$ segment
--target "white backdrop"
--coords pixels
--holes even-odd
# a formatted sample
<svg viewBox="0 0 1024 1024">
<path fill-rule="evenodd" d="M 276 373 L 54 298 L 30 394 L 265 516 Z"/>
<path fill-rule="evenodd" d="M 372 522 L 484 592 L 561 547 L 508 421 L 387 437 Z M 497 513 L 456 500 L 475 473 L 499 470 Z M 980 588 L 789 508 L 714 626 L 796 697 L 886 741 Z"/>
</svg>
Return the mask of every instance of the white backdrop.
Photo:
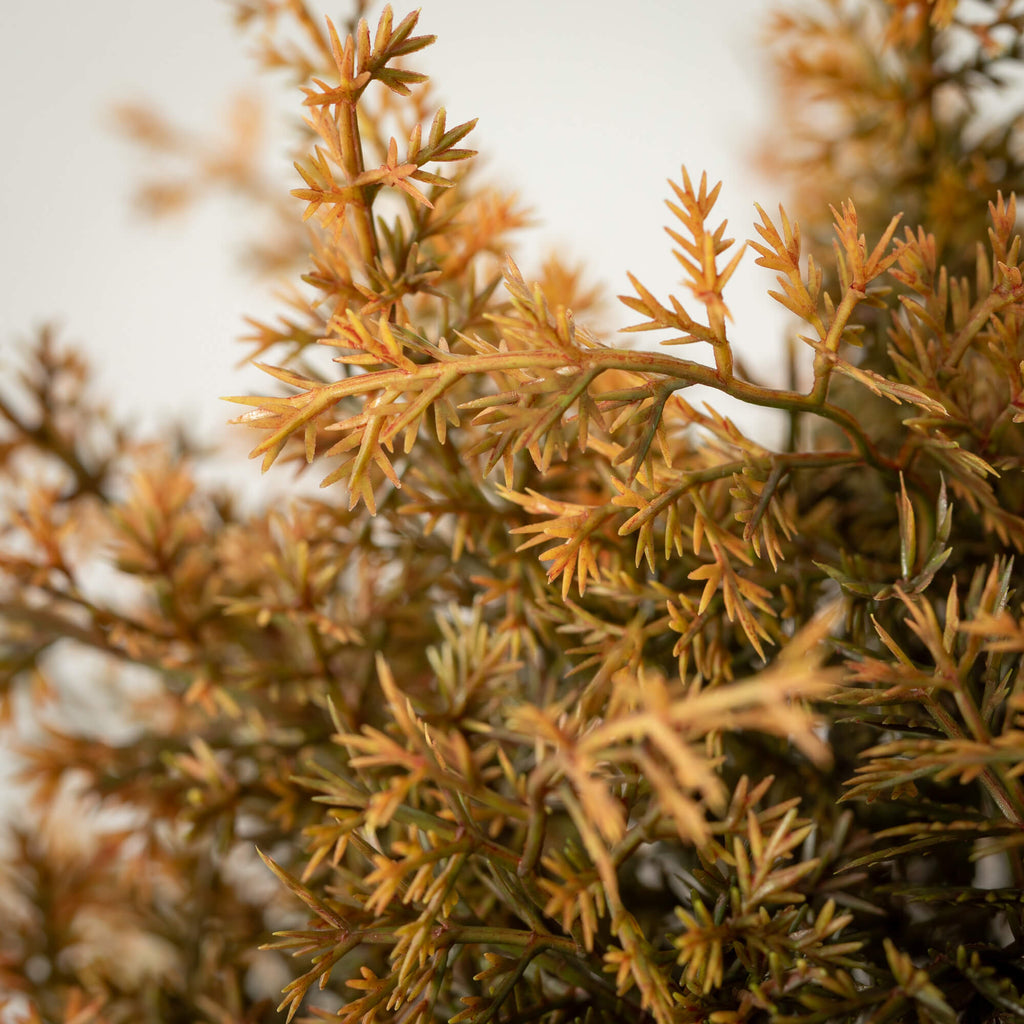
<svg viewBox="0 0 1024 1024">
<path fill-rule="evenodd" d="M 237 370 L 242 314 L 269 316 L 279 307 L 270 293 L 237 270 L 236 256 L 246 234 L 243 208 L 213 202 L 181 219 L 158 225 L 141 221 L 128 199 L 143 167 L 138 154 L 110 131 L 109 107 L 126 99 L 154 101 L 174 119 L 207 133 L 218 125 L 233 94 L 251 88 L 300 102 L 301 96 L 282 82 L 262 83 L 225 5 L 211 0 L 89 0 L 42 5 L 36 0 L 5 0 L 0 6 L 0 87 L 5 143 L 0 172 L 0 294 L 4 315 L 0 338 L 0 373 L 13 344 L 44 320 L 56 320 L 101 363 L 100 383 L 117 408 L 154 426 L 169 415 L 184 415 L 212 437 L 234 408 L 217 397 L 264 386 L 258 373 Z M 524 272 L 551 246 L 587 264 L 613 295 L 629 291 L 627 269 L 662 297 L 680 278 L 665 235 L 667 179 L 685 163 L 695 181 L 702 170 L 725 182 L 719 206 L 739 240 L 751 234 L 755 200 L 774 211 L 780 189 L 759 179 L 751 157 L 770 110 L 767 69 L 761 53 L 761 29 L 771 6 L 764 0 L 657 0 L 569 2 L 554 0 L 424 0 L 419 31 L 438 34 L 438 43 L 412 59 L 432 76 L 453 124 L 478 115 L 481 123 L 467 142 L 482 151 L 490 177 L 517 190 L 539 219 L 519 255 Z M 748 255 L 727 294 L 736 318 L 734 337 L 745 358 L 769 379 L 780 380 L 784 316 L 763 294 L 774 282 Z M 618 327 L 631 321 L 633 313 L 621 306 L 612 315 Z M 289 169 L 281 188 L 297 187 Z M 397 20 L 412 4 L 397 2 Z"/>
</svg>

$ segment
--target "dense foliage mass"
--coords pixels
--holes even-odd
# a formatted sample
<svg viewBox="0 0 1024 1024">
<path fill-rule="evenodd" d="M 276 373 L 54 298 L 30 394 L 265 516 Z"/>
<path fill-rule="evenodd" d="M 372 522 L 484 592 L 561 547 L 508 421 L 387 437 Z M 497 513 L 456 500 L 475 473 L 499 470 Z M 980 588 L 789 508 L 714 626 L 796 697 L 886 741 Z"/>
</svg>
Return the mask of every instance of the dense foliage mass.
<svg viewBox="0 0 1024 1024">
<path fill-rule="evenodd" d="M 155 210 L 224 184 L 277 218 L 252 255 L 269 271 L 303 275 L 288 316 L 253 325 L 252 352 L 275 381 L 266 395 L 236 397 L 260 458 L 320 470 L 325 494 L 248 513 L 198 472 L 205 458 L 186 442 L 146 443 L 105 417 L 76 354 L 45 332 L 0 391 L 0 695 L 27 797 L 6 831 L 0 978 L 10 1021 L 254 1024 L 296 1014 L 345 1022 L 847 1022 L 1007 1022 L 1024 1016 L 1024 749 L 1020 548 L 1024 547 L 1024 288 L 1014 192 L 1024 177 L 1018 116 L 996 119 L 990 97 L 1024 56 L 1024 15 L 1009 1 L 834 0 L 773 22 L 783 99 L 772 158 L 799 196 L 798 218 L 759 209 L 750 248 L 794 320 L 785 387 L 750 379 L 734 356 L 725 286 L 743 254 L 713 215 L 719 188 L 684 170 L 672 185 L 670 233 L 686 292 L 657 297 L 635 278 L 623 302 L 661 346 L 639 351 L 586 326 L 595 298 L 556 260 L 526 277 L 506 254 L 525 215 L 512 199 L 478 184 L 465 143 L 473 123 L 450 125 L 409 58 L 431 42 L 409 17 L 324 25 L 301 2 L 237 4 L 270 67 L 289 66 L 304 83 L 306 126 L 294 208 L 270 193 L 247 146 L 253 123 L 247 107 L 225 145 L 201 150 L 194 179 L 152 181 L 143 196 Z M 685 395 L 695 383 L 787 417 L 784 443 L 774 449 Z M 123 122 L 160 154 L 192 145 L 154 113 L 130 108 Z"/>
</svg>

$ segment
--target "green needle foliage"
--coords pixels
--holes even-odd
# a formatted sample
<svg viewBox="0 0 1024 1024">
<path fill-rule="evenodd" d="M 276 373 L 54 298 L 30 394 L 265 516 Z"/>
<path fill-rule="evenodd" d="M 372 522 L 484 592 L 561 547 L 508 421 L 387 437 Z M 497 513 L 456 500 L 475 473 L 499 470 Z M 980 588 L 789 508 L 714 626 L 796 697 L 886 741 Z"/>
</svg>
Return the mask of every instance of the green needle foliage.
<svg viewBox="0 0 1024 1024">
<path fill-rule="evenodd" d="M 67 1024 L 325 1019 L 351 1024 L 681 1022 L 1010 1022 L 1024 1017 L 1024 590 L 1015 558 L 1024 546 L 1024 288 L 1014 192 L 1024 179 L 1020 115 L 998 90 L 1024 59 L 1024 17 L 1010 1 L 831 0 L 773 22 L 782 104 L 771 153 L 800 199 L 790 212 L 758 210 L 749 247 L 793 321 L 786 386 L 751 379 L 734 353 L 726 287 L 743 254 L 714 213 L 720 187 L 684 169 L 671 185 L 669 235 L 683 274 L 680 295 L 656 296 L 637 279 L 622 300 L 657 346 L 641 350 L 601 332 L 593 295 L 556 259 L 527 275 L 506 254 L 526 213 L 478 180 L 466 142 L 474 122 L 451 125 L 415 66 L 418 15 L 325 24 L 302 4 L 256 0 L 237 9 L 259 36 L 266 66 L 290 68 L 303 84 L 305 125 L 291 205 L 267 186 L 251 150 L 257 122 L 246 105 L 218 143 L 195 142 L 143 109 L 122 111 L 131 133 L 159 153 L 195 156 L 195 176 L 149 182 L 142 200 L 157 212 L 221 185 L 269 215 L 254 261 L 302 280 L 287 316 L 252 326 L 251 353 L 274 380 L 264 394 L 235 397 L 260 459 L 318 473 L 326 492 L 248 513 L 201 472 L 207 457 L 184 440 L 149 444 L 106 418 L 76 354 L 45 331 L 0 394 L 0 692 L 26 800 L 7 831 L 0 940 L 4 1019 Z M 685 396 L 696 383 L 785 419 L 784 442 L 774 447 Z"/>
</svg>

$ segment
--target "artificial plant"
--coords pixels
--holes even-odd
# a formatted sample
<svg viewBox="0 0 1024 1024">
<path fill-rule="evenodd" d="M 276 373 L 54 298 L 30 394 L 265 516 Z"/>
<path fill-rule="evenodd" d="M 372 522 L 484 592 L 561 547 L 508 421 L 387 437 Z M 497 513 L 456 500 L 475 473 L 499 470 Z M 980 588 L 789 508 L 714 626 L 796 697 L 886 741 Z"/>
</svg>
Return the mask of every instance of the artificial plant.
<svg viewBox="0 0 1024 1024">
<path fill-rule="evenodd" d="M 270 67 L 288 65 L 304 83 L 305 129 L 295 208 L 267 199 L 282 227 L 274 253 L 253 243 L 262 266 L 303 276 L 288 314 L 253 326 L 249 350 L 273 379 L 264 394 L 235 397 L 260 459 L 322 476 L 325 494 L 249 512 L 195 474 L 204 457 L 187 442 L 148 444 L 105 418 L 76 355 L 45 332 L 3 391 L 0 683 L 29 801 L 8 832 L 0 974 L 13 1020 L 261 1022 L 294 1017 L 360 1022 L 1011 1021 L 1023 1015 L 1021 953 L 1024 816 L 1019 549 L 1024 545 L 1022 324 L 1024 290 L 1014 191 L 1021 176 L 1018 123 L 985 124 L 978 103 L 1021 58 L 1024 19 L 1010 3 L 826 2 L 773 23 L 784 106 L 772 149 L 781 172 L 802 187 L 798 216 L 758 209 L 749 249 L 793 319 L 786 382 L 754 381 L 734 354 L 726 285 L 744 253 L 713 213 L 720 186 L 684 169 L 671 184 L 669 234 L 683 275 L 680 295 L 656 296 L 634 277 L 623 301 L 650 347 L 586 326 L 595 297 L 557 260 L 524 274 L 507 254 L 526 213 L 476 179 L 469 122 L 451 126 L 415 67 L 418 15 L 323 23 L 303 2 L 238 4 Z M 229 160 L 203 154 L 195 180 L 147 185 L 151 207 L 220 183 L 261 203 L 268 190 L 235 133 Z M 696 383 L 786 418 L 783 443 L 772 446 L 686 396 Z M 172 151 L 181 140 L 156 116 L 134 108 L 123 119 L 146 144 Z"/>
</svg>

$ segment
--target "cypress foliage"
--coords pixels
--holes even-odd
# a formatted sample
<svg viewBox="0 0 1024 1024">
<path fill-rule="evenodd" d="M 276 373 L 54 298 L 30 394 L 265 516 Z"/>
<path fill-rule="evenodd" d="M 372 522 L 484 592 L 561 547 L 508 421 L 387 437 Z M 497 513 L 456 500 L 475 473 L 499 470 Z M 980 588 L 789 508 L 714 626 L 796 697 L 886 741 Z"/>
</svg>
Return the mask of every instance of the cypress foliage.
<svg viewBox="0 0 1024 1024">
<path fill-rule="evenodd" d="M 287 1018 L 369 1022 L 837 1022 L 1008 1022 L 1023 1017 L 1024 625 L 1017 554 L 1024 545 L 1024 288 L 1015 196 L 1024 172 L 1017 109 L 1000 121 L 991 102 L 1024 56 L 1024 18 L 1011 3 L 830 0 L 772 21 L 781 101 L 770 157 L 797 199 L 788 210 L 758 211 L 747 253 L 774 278 L 771 294 L 792 314 L 787 387 L 752 380 L 734 355 L 727 282 L 744 254 L 713 212 L 720 186 L 684 168 L 671 184 L 669 234 L 685 288 L 657 297 L 633 276 L 624 302 L 649 347 L 587 327 L 598 299 L 557 259 L 526 275 L 507 254 L 525 212 L 476 178 L 468 122 L 451 126 L 416 67 L 418 15 L 322 24 L 304 4 L 255 0 L 237 9 L 259 31 L 267 67 L 289 66 L 304 84 L 305 133 L 292 206 L 267 190 L 247 149 L 247 107 L 220 160 L 201 153 L 194 182 L 153 179 L 142 195 L 158 211 L 214 183 L 273 215 L 281 230 L 251 250 L 266 270 L 302 278 L 287 316 L 253 325 L 248 350 L 270 377 L 265 394 L 234 397 L 259 459 L 321 476 L 325 492 L 249 512 L 200 473 L 206 456 L 181 439 L 148 444 L 104 415 L 80 358 L 45 330 L 0 389 L 0 704 L 26 796 L 6 835 L 0 963 L 5 1019 L 30 1022 L 254 1024 Z M 696 383 L 788 418 L 785 442 L 772 448 L 685 394 Z M 171 152 L 190 144 L 152 112 L 126 108 L 122 122 L 144 145 Z"/>
</svg>

